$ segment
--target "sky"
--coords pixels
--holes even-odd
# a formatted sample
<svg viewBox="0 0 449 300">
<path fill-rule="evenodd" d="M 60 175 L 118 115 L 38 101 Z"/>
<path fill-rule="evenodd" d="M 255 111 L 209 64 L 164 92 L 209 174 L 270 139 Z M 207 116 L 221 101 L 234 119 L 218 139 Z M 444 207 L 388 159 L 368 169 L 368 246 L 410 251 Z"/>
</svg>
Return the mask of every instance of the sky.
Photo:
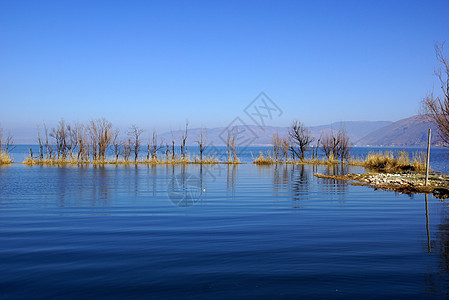
<svg viewBox="0 0 449 300">
<path fill-rule="evenodd" d="M 395 121 L 418 114 L 422 97 L 439 87 L 433 72 L 437 62 L 433 45 L 449 40 L 449 1 L 78 1 L 0 1 L 0 124 L 6 130 L 20 134 L 25 130 L 33 130 L 44 121 L 51 128 L 61 117 L 70 122 L 81 122 L 104 117 L 118 127 L 126 128 L 133 124 L 146 129 L 154 128 L 159 131 L 176 130 L 188 119 L 191 128 L 226 126 L 237 117 L 248 123 L 244 110 L 262 91 L 283 111 L 266 125 L 286 126 L 296 119 L 310 126 L 342 121 L 375 120 Z"/>
</svg>

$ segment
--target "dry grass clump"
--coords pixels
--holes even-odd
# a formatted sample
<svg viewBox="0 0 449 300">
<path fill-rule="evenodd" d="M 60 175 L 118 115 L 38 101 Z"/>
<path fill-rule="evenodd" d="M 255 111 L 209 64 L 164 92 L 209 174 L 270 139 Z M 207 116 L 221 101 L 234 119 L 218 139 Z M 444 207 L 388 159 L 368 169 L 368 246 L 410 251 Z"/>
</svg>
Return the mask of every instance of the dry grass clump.
<svg viewBox="0 0 449 300">
<path fill-rule="evenodd" d="M 221 162 L 224 164 L 241 164 L 241 162 L 239 158 L 238 157 L 234 157 L 233 159 L 227 161 Z"/>
<path fill-rule="evenodd" d="M 321 161 L 322 163 L 327 164 L 338 164 L 339 162 L 338 156 L 334 155 L 333 152 L 330 152 L 327 157 L 328 158 L 323 158 Z"/>
<path fill-rule="evenodd" d="M 410 171 L 420 172 L 425 170 L 425 157 L 424 153 L 415 153 L 413 156 L 413 162 L 410 161 L 408 152 L 403 151 L 399 151 L 395 157 L 391 151 L 386 151 L 384 152 L 380 151 L 376 153 L 370 152 L 363 163 L 363 166 L 369 169 L 385 172 L 389 172 Z"/>
<path fill-rule="evenodd" d="M 364 166 L 365 159 L 352 156 L 350 156 L 347 161 L 348 164 L 352 166 Z"/>
<path fill-rule="evenodd" d="M 3 130 L 1 126 L 0 127 L 0 165 L 5 165 L 9 164 L 13 161 L 9 155 L 10 151 L 14 148 L 13 143 L 13 139 L 11 135 L 9 133 L 5 138 L 3 135 Z"/>
<path fill-rule="evenodd" d="M 25 159 L 22 163 L 22 164 L 30 166 L 37 165 L 43 166 L 44 165 L 53 166 L 53 165 L 57 166 L 70 165 L 81 165 L 92 164 L 96 165 L 101 164 L 105 164 L 106 162 L 107 161 L 94 160 L 96 161 L 79 160 L 72 158 L 44 158 L 42 159 L 31 156 Z"/>
<path fill-rule="evenodd" d="M 339 159 L 332 154 L 334 153 L 329 153 L 329 155 L 321 158 L 315 157 L 309 159 L 291 160 L 287 160 L 286 163 L 291 164 L 303 164 L 322 165 L 329 165 L 342 164 L 342 162 L 338 160 Z"/>
<path fill-rule="evenodd" d="M 259 156 L 255 158 L 253 156 L 253 164 L 263 165 L 267 165 L 283 163 L 288 164 L 301 164 L 324 165 L 328 165 L 339 164 L 341 163 L 331 152 L 328 157 L 319 158 L 315 157 L 310 159 L 298 159 L 300 160 L 292 159 L 283 159 L 285 158 L 280 156 L 276 159 L 275 153 L 274 156 L 271 151 L 267 151 L 267 154 L 260 152 Z"/>
<path fill-rule="evenodd" d="M 186 152 L 182 154 L 181 155 L 181 156 L 174 155 L 174 156 L 164 159 L 166 160 L 161 160 L 160 163 L 167 164 L 190 164 L 194 162 L 195 161 L 191 159 L 190 155 Z"/>
<path fill-rule="evenodd" d="M 263 151 L 261 151 L 258 157 L 253 160 L 253 163 L 259 165 L 269 165 L 279 163 L 271 154 L 269 150 L 267 155 L 265 155 L 261 152 Z"/>
<path fill-rule="evenodd" d="M 376 153 L 372 152 L 369 152 L 363 164 L 366 168 L 380 170 L 384 171 L 391 170 L 395 169 L 397 166 L 397 162 L 395 158 L 393 157 L 393 153 L 390 151 L 386 151 L 384 152 L 380 151 Z"/>
<path fill-rule="evenodd" d="M 13 160 L 10 158 L 9 154 L 5 151 L 0 151 L 0 165 L 4 164 L 8 164 L 12 163 Z"/>
<path fill-rule="evenodd" d="M 227 157 L 227 161 L 223 163 L 230 164 L 240 164 L 240 160 L 238 157 L 238 150 L 237 139 L 238 129 L 235 127 L 227 131 L 226 147 Z"/>
<path fill-rule="evenodd" d="M 196 157 L 193 163 L 198 164 L 216 164 L 220 163 L 218 159 L 212 155 L 211 156 L 201 155 L 200 157 Z"/>
<path fill-rule="evenodd" d="M 421 151 L 422 152 L 417 152 L 413 153 L 413 164 L 415 171 L 420 172 L 425 172 L 426 168 L 426 155 L 425 153 Z"/>
</svg>

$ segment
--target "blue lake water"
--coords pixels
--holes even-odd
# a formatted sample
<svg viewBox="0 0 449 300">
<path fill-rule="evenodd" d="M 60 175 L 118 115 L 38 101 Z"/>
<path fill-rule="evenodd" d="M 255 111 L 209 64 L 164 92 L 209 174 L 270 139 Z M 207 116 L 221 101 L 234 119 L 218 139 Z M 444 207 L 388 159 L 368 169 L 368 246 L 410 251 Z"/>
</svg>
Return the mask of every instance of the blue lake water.
<svg viewBox="0 0 449 300">
<path fill-rule="evenodd" d="M 191 165 L 183 166 L 28 167 L 16 164 L 0 168 L 0 298 L 42 299 L 55 298 L 160 298 L 296 298 L 300 297 L 333 298 L 449 298 L 449 203 L 428 195 L 427 206 L 424 195 L 403 195 L 314 177 L 313 173 L 336 174 L 365 171 L 361 168 L 317 166 L 270 166 L 260 167 L 249 164 L 208 166 Z"/>
<path fill-rule="evenodd" d="M 364 159 L 369 152 L 380 152 L 391 151 L 394 155 L 403 150 L 409 154 L 411 160 L 416 153 L 423 153 L 425 158 L 426 148 L 399 148 L 377 147 L 353 147 L 350 152 L 351 157 L 359 159 Z M 449 148 L 432 148 L 430 157 L 432 169 L 442 172 L 449 173 Z M 251 163 L 261 152 L 265 154 L 272 150 L 272 147 L 266 146 L 250 146 L 246 147 L 239 147 L 239 158 L 242 163 Z M 36 158 L 39 154 L 39 149 L 38 145 L 16 145 L 10 154 L 16 163 L 24 162 L 25 158 L 30 157 L 30 148 Z M 226 146 L 206 147 L 205 154 L 212 155 L 222 161 L 226 160 Z M 199 151 L 197 146 L 188 146 L 187 151 L 192 159 L 199 156 Z M 142 146 L 140 151 L 139 158 L 143 160 L 146 156 L 146 146 Z M 162 159 L 164 158 L 164 148 L 158 151 L 158 157 Z M 114 159 L 112 150 L 110 147 L 108 154 L 110 160 Z M 325 154 L 321 151 L 318 151 L 319 158 L 323 158 Z M 306 154 L 306 158 L 310 158 L 312 154 L 310 150 Z M 179 156 L 179 147 L 175 147 L 175 151 Z"/>
</svg>

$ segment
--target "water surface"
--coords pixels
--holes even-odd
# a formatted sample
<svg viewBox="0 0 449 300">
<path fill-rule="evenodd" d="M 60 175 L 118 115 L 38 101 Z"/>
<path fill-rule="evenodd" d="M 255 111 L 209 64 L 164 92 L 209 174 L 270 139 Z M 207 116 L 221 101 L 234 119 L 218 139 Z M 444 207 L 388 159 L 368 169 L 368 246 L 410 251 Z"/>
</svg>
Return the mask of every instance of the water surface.
<svg viewBox="0 0 449 300">
<path fill-rule="evenodd" d="M 364 171 L 359 168 L 312 166 L 279 166 L 259 167 L 250 164 L 235 166 L 222 165 L 213 167 L 183 166 L 27 167 L 20 165 L 0 167 L 0 298 L 129 298 L 142 297 L 165 298 L 169 297 L 190 298 L 297 298 L 301 296 L 345 299 L 351 297 L 375 298 L 384 297 L 406 298 L 413 297 L 441 298 L 449 296 L 449 217 L 447 204 L 429 195 L 427 216 L 425 195 L 401 195 L 314 177 L 313 172 L 329 174 Z"/>
</svg>

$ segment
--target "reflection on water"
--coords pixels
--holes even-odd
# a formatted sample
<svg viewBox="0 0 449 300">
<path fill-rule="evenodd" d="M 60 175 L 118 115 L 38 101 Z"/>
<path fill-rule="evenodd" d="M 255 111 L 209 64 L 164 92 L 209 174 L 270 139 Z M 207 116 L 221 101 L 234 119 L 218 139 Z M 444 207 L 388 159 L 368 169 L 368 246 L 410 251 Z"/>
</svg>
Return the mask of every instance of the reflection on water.
<svg viewBox="0 0 449 300">
<path fill-rule="evenodd" d="M 430 236 L 429 221 L 429 217 L 428 200 L 428 194 L 425 194 L 425 204 L 426 222 L 426 227 L 427 237 L 428 253 L 431 253 L 431 245 Z"/>
<path fill-rule="evenodd" d="M 110 174 L 102 167 L 94 166 L 92 167 L 78 167 L 74 168 L 68 167 L 57 167 L 51 168 L 51 181 L 46 177 L 39 179 L 45 182 L 49 191 L 54 190 L 57 196 L 58 207 L 74 207 L 89 206 L 93 207 L 102 206 L 110 206 L 110 189 L 112 185 Z M 36 169 L 40 169 L 40 174 L 45 174 L 46 167 L 36 166 Z"/>
<path fill-rule="evenodd" d="M 289 181 L 290 181 L 289 170 L 287 165 L 280 165 L 276 164 L 275 166 L 274 164 L 273 175 L 273 187 L 274 191 L 275 191 L 284 187 L 288 185 Z"/>
<path fill-rule="evenodd" d="M 441 216 L 442 219 L 437 231 L 436 242 L 435 248 L 434 252 L 439 253 L 441 260 L 441 264 L 440 268 L 445 271 L 443 272 L 449 275 L 449 215 L 446 210 L 446 213 Z"/>
<path fill-rule="evenodd" d="M 157 298 L 231 298 L 237 294 L 252 298 L 304 297 L 309 298 L 419 298 L 447 296 L 449 277 L 449 208 L 432 196 L 417 195 L 413 198 L 395 193 L 348 185 L 341 181 L 317 178 L 312 174 L 342 174 L 364 171 L 357 168 L 339 166 L 279 165 L 264 166 L 246 165 L 185 165 L 118 166 L 60 167 L 51 168 L 14 166 L 0 169 L 0 286 L 5 298 L 33 298 L 34 294 L 46 298 L 56 298 L 71 294 L 73 298 L 101 297 L 110 298 L 153 296 Z"/>
<path fill-rule="evenodd" d="M 237 181 L 237 171 L 239 166 L 236 164 L 227 164 L 226 167 L 226 185 L 228 193 L 232 198 L 234 198 L 236 179 Z"/>
<path fill-rule="evenodd" d="M 305 168 L 304 165 L 298 165 L 300 166 L 293 165 L 291 171 L 291 178 L 292 200 L 298 201 L 303 200 L 307 200 L 309 197 L 310 184 L 309 180 L 309 176 L 310 176 L 309 172 L 305 172 Z M 300 204 L 296 204 L 296 206 L 298 205 Z"/>
<path fill-rule="evenodd" d="M 347 191 L 348 187 L 347 183 L 341 180 L 319 178 L 318 183 L 321 188 L 322 186 L 322 192 L 327 194 L 336 195 L 339 201 L 344 201 L 344 195 Z M 345 175 L 349 173 L 350 167 L 345 165 L 326 165 L 322 171 L 324 175 Z"/>
<path fill-rule="evenodd" d="M 117 195 L 117 192 L 124 193 L 125 198 L 137 198 L 143 196 L 159 197 L 164 194 L 169 199 L 169 191 L 178 190 L 185 185 L 185 193 L 195 191 L 186 187 L 190 185 L 198 186 L 198 196 L 193 193 L 190 197 L 197 197 L 202 204 L 207 198 L 208 185 L 219 186 L 219 190 L 225 192 L 226 197 L 235 198 L 236 188 L 241 182 L 246 182 L 248 178 L 260 177 L 264 180 L 257 182 L 269 187 L 273 198 L 283 197 L 287 196 L 292 202 L 291 208 L 298 208 L 303 207 L 304 201 L 325 198 L 329 200 L 337 200 L 342 203 L 345 201 L 349 186 L 345 181 L 315 177 L 314 173 L 319 173 L 327 175 L 342 175 L 355 172 L 363 172 L 362 168 L 340 165 L 304 165 L 300 164 L 252 165 L 225 164 L 219 165 L 193 165 L 189 164 L 169 165 L 144 165 L 138 166 L 132 165 L 99 165 L 79 167 L 27 167 L 22 170 L 26 176 L 32 177 L 36 184 L 44 186 L 47 191 L 53 191 L 57 197 L 57 204 L 61 207 L 89 206 L 96 207 L 102 206 L 107 207 L 113 204 L 110 199 Z M 21 190 L 27 190 L 27 186 L 19 186 Z M 238 173 L 243 167 L 244 173 Z M 257 170 L 257 176 L 253 171 Z"/>
<path fill-rule="evenodd" d="M 202 176 L 201 178 L 186 172 L 184 167 L 183 167 L 180 174 L 178 174 L 171 179 L 168 188 L 168 196 L 172 203 L 180 207 L 188 207 L 194 205 L 203 198 L 203 192 L 205 192 L 205 189 L 203 189 L 203 181 Z M 200 169 L 200 175 L 201 177 L 202 171 L 201 166 Z"/>
<path fill-rule="evenodd" d="M 426 193 L 425 198 L 426 226 L 427 238 L 427 252 L 430 254 L 437 255 L 438 259 L 438 266 L 434 272 L 429 272 L 426 276 L 427 287 L 430 293 L 441 293 L 444 299 L 449 299 L 449 277 L 448 279 L 449 271 L 449 212 L 446 207 L 441 210 L 441 206 L 438 214 L 431 214 L 431 210 L 429 208 L 429 197 Z M 440 218 L 440 223 L 432 227 L 431 215 L 434 218 Z M 432 231 L 437 233 L 432 235 Z"/>
</svg>

